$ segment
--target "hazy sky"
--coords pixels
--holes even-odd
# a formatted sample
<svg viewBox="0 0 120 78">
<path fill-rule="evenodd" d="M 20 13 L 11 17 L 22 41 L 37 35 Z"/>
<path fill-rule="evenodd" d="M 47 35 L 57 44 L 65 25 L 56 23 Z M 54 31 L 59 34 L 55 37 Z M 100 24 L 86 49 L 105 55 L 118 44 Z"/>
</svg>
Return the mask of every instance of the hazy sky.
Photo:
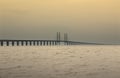
<svg viewBox="0 0 120 78">
<path fill-rule="evenodd" d="M 59 31 L 63 34 L 64 33 L 68 32 L 71 41 L 72 40 L 87 42 L 107 43 L 112 44 L 120 44 L 120 0 L 0 0 L 0 39 L 55 39 L 56 37 L 56 32 Z"/>
</svg>

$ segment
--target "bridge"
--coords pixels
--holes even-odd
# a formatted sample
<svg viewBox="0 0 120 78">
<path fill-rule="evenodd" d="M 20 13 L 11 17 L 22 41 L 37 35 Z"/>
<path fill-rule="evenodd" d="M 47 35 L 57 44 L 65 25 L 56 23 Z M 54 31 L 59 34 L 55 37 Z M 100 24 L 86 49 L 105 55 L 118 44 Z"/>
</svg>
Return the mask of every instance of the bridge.
<svg viewBox="0 0 120 78">
<path fill-rule="evenodd" d="M 60 45 L 79 45 L 90 44 L 94 44 L 95 46 L 95 43 L 87 43 L 83 42 L 71 41 L 68 40 L 68 35 L 66 32 L 64 35 L 64 40 L 61 40 L 61 37 L 60 32 L 57 32 L 57 39 L 55 40 L 0 40 L 0 46 L 47 46 Z"/>
</svg>

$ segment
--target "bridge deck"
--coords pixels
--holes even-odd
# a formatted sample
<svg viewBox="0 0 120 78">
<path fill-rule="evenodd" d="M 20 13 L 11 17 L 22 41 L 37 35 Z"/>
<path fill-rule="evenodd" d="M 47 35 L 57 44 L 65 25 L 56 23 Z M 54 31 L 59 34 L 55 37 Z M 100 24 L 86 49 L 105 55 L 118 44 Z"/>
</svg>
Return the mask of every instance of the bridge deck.
<svg viewBox="0 0 120 78">
<path fill-rule="evenodd" d="M 38 45 L 36 46 L 45 45 L 79 45 L 88 44 L 92 44 L 97 45 L 94 43 L 89 43 L 81 42 L 71 41 L 57 40 L 0 40 L 0 46 L 6 46 L 4 45 L 8 46 L 12 45 L 10 46 L 16 46 L 14 45 L 19 46 L 31 46 L 34 45 L 32 46 Z"/>
</svg>

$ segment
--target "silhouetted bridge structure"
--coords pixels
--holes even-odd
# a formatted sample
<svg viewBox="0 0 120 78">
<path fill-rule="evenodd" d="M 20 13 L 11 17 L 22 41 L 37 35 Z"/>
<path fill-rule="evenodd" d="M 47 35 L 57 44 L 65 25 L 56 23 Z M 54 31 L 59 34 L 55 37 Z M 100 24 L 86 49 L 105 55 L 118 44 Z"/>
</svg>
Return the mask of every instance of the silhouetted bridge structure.
<svg viewBox="0 0 120 78">
<path fill-rule="evenodd" d="M 68 38 L 67 34 L 64 34 L 64 40 L 61 40 L 60 37 L 60 32 L 57 32 L 57 39 L 55 40 L 0 40 L 0 46 L 47 46 L 60 45 L 77 45 L 90 44 L 94 44 L 96 43 L 91 43 L 79 42 L 73 41 L 69 41 Z"/>
<path fill-rule="evenodd" d="M 82 42 L 68 41 L 64 41 L 60 40 L 62 41 L 52 40 L 0 40 L 0 46 L 47 46 L 51 45 L 49 46 L 56 45 L 77 45 L 90 44 L 95 44 L 93 43 L 86 43 Z"/>
</svg>

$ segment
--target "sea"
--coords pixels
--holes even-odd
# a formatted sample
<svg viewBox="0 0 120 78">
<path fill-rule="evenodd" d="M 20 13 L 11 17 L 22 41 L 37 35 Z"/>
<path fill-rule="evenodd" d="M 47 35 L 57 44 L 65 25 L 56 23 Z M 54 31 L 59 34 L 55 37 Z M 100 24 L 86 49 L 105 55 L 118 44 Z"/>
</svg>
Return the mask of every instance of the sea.
<svg viewBox="0 0 120 78">
<path fill-rule="evenodd" d="M 66 46 L 60 45 L 62 46 L 0 46 L 0 78 L 120 78 L 120 45 L 72 45 Z"/>
</svg>

